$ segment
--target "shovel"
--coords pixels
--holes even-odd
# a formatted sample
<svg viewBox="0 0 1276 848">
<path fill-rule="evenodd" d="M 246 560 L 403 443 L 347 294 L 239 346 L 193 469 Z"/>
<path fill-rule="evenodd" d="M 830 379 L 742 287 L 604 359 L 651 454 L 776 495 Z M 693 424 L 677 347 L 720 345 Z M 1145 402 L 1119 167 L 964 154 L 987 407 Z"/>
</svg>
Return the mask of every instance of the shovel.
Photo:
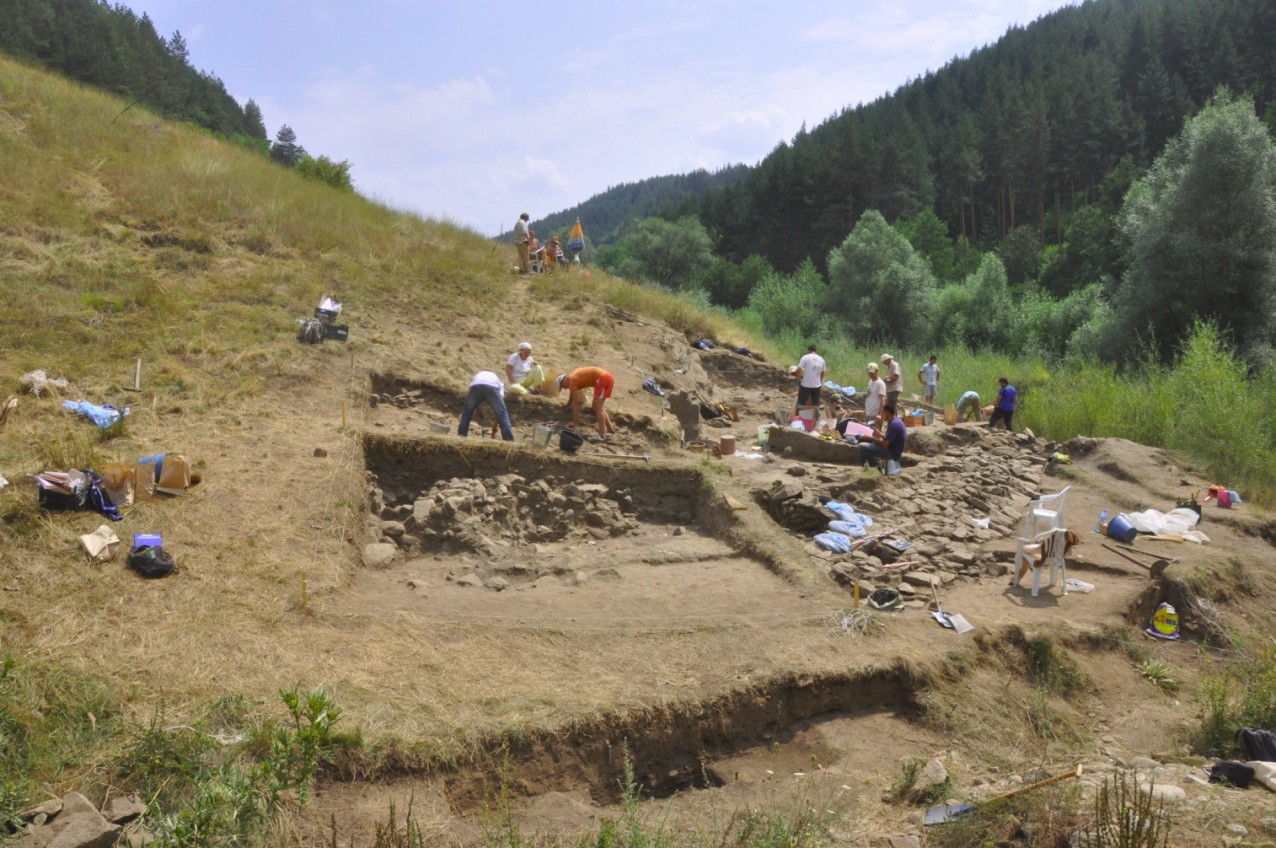
<svg viewBox="0 0 1276 848">
<path fill-rule="evenodd" d="M 1128 561 L 1148 570 L 1151 578 L 1156 579 L 1160 578 L 1171 563 L 1165 559 L 1158 558 L 1150 565 L 1110 545 L 1103 543 L 1102 547 L 1119 555 Z M 1147 556 L 1152 556 L 1149 554 L 1143 554 Z"/>
<path fill-rule="evenodd" d="M 924 817 L 924 824 L 928 826 L 952 822 L 977 809 L 977 805 L 969 804 L 955 804 L 933 807 L 928 810 Z M 1083 765 L 1078 764 L 1074 770 L 1039 781 L 1013 790 L 1005 793 L 984 799 L 981 803 L 986 804 L 1007 799 L 1022 793 L 1040 788 L 1053 783 L 1073 778 L 1079 778 L 1083 773 Z"/>
</svg>

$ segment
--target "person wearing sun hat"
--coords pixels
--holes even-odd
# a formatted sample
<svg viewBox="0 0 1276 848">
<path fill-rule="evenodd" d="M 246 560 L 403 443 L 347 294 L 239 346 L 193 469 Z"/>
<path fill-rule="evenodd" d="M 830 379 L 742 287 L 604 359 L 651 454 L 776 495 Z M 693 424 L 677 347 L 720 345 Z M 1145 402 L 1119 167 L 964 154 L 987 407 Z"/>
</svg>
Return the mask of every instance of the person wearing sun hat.
<svg viewBox="0 0 1276 848">
<path fill-rule="evenodd" d="M 509 358 L 505 366 L 507 389 L 511 395 L 540 394 L 540 388 L 545 379 L 544 371 L 532 356 L 532 345 L 528 342 L 520 342 L 517 349 Z"/>
<path fill-rule="evenodd" d="M 882 378 L 886 388 L 886 402 L 898 409 L 898 401 L 903 385 L 901 366 L 896 362 L 891 354 L 887 353 L 881 356 L 881 360 L 886 370 Z"/>
</svg>

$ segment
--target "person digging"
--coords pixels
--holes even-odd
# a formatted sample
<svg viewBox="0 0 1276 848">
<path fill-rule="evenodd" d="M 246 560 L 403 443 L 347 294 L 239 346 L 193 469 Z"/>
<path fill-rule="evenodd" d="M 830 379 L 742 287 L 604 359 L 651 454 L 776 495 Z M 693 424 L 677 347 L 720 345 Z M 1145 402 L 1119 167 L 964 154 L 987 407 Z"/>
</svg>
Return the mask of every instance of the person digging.
<svg viewBox="0 0 1276 848">
<path fill-rule="evenodd" d="M 569 391 L 569 405 L 571 409 L 571 429 L 576 430 L 578 425 L 580 408 L 586 388 L 593 387 L 592 407 L 596 420 L 599 437 L 606 438 L 609 433 L 615 433 L 615 428 L 604 406 L 606 400 L 611 397 L 614 389 L 614 376 L 601 368 L 592 366 L 579 368 L 558 378 L 558 386 Z"/>
</svg>

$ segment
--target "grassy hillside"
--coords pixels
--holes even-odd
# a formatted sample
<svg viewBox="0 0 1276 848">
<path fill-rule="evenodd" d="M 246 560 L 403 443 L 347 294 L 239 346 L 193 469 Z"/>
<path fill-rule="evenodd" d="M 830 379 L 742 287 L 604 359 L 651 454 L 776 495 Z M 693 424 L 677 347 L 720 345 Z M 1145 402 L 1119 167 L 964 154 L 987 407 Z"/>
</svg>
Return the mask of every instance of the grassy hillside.
<svg viewBox="0 0 1276 848">
<path fill-rule="evenodd" d="M 20 398 L 0 432 L 0 472 L 14 484 L 0 490 L 0 829 L 16 809 L 57 792 L 143 792 L 167 846 L 363 844 L 336 834 L 337 818 L 379 820 L 401 790 L 457 820 L 487 803 L 478 784 L 497 779 L 504 745 L 547 746 L 544 760 L 523 760 L 527 783 L 580 789 L 591 770 L 571 758 L 621 727 L 640 732 L 633 754 L 685 738 L 689 747 L 644 779 L 698 785 L 695 733 L 709 715 L 730 732 L 736 715 L 767 727 L 787 703 L 818 702 L 825 683 L 885 700 L 914 696 L 944 664 L 962 665 L 925 615 L 900 616 L 869 644 L 831 634 L 829 615 L 848 600 L 806 541 L 772 521 L 752 497 L 794 463 L 720 462 L 669 447 L 662 402 L 641 390 L 636 373 L 706 373 L 711 357 L 692 356 L 681 333 L 750 346 L 782 362 L 795 339 L 772 345 L 723 315 L 601 273 L 518 279 L 511 249 L 449 225 L 413 218 L 309 181 L 190 128 L 175 126 L 95 92 L 0 58 L 0 395 Z M 658 456 L 652 464 L 580 460 L 581 467 L 660 477 L 654 500 L 714 503 L 686 527 L 653 521 L 624 548 L 594 548 L 593 534 L 554 543 L 537 569 L 586 562 L 599 577 L 546 589 L 561 607 L 510 613 L 510 593 L 462 588 L 442 573 L 468 557 L 419 549 L 392 571 L 360 567 L 360 548 L 381 530 L 368 470 L 378 448 L 386 471 L 421 473 L 411 452 L 430 419 L 452 421 L 471 373 L 498 365 L 524 337 L 549 364 L 598 364 L 615 372 L 622 437 Z M 98 514 L 39 511 L 27 472 L 128 460 L 162 451 L 184 452 L 204 478 L 188 495 L 135 504 L 116 532 L 161 532 L 180 569 L 167 580 L 143 581 L 120 563 L 89 564 L 77 541 L 105 521 Z M 966 583 L 963 605 L 999 649 L 1001 617 L 1047 629 L 1108 625 L 1147 578 L 1108 569 L 1103 590 L 1068 610 L 1004 606 L 1004 581 Z M 1186 567 L 1203 586 L 1220 585 L 1219 568 L 1240 576 L 1239 615 L 1260 619 L 1270 580 L 1241 566 L 1270 553 L 1256 520 L 1217 527 L 1223 542 Z M 792 396 L 775 370 L 728 354 L 718 389 L 756 394 L 746 433 Z M 437 440 L 432 448 L 456 453 L 441 475 L 484 476 L 468 460 L 481 455 L 489 470 L 568 461 L 480 441 Z M 703 844 L 807 846 L 825 839 L 801 811 L 777 816 L 760 836 L 766 814 L 728 839 L 709 835 Z M 873 778 L 847 777 L 880 828 L 904 827 L 905 808 L 870 809 L 899 769 L 847 729 Z M 325 292 L 342 299 L 349 343 L 300 346 L 293 319 L 308 315 Z M 961 743 L 973 761 L 1001 733 L 944 729 L 918 743 L 915 726 L 903 722 L 892 745 L 934 751 Z M 64 396 L 132 407 L 123 427 L 104 432 L 60 409 Z M 303 797 L 321 752 L 333 759 L 320 814 L 273 817 Z M 953 354 L 946 380 L 984 382 L 993 368 L 1022 368 L 1035 382 L 1039 367 Z M 756 745 L 782 775 L 805 774 L 824 750 Z M 36 398 L 20 390 L 19 377 L 37 367 L 73 383 L 66 392 Z M 780 800 L 764 781 L 755 795 L 706 795 L 705 807 L 763 809 Z M 831 351 L 835 378 L 849 384 L 872 353 L 852 347 Z M 433 397 L 433 408 L 371 404 L 389 383 Z M 416 784 L 422 765 L 453 768 L 456 814 L 439 788 Z M 519 431 L 565 414 L 544 398 L 515 407 Z M 611 776 L 629 741 L 598 754 L 600 799 L 617 792 Z M 629 566 L 651 584 L 641 603 L 610 566 Z M 1040 737 L 1032 767 L 1081 744 Z M 973 697 L 1005 700 L 1007 677 L 999 669 Z M 839 468 L 855 496 L 885 479 Z M 471 837 L 518 847 L 533 839 L 510 829 Z M 1014 721 L 1045 695 L 1023 680 Z M 702 586 L 676 574 L 690 566 L 719 569 Z M 141 394 L 125 392 L 137 357 L 144 360 Z M 1222 694 L 1217 728 L 1231 730 L 1230 692 Z M 1167 711 L 1157 729 L 1185 724 L 1184 710 Z M 1172 656 L 1176 674 L 1194 675 L 1190 660 Z M 617 837 L 602 814 L 599 845 Z M 1102 697 L 1125 712 L 1120 686 Z M 723 773 L 764 773 L 762 762 Z M 1251 701 L 1268 710 L 1267 683 Z M 1008 452 L 1030 448 L 1000 435 Z"/>
<path fill-rule="evenodd" d="M 0 651 L 14 663 L 0 681 L 30 712 L 0 715 L 0 736 L 18 734 L 31 744 L 9 748 L 32 780 L 70 788 L 100 768 L 125 728 L 160 712 L 190 720 L 218 698 L 246 698 L 254 713 L 277 713 L 280 686 L 336 684 L 359 725 L 376 736 L 392 734 L 441 753 L 508 721 L 508 675 L 481 682 L 433 677 L 453 649 L 467 652 L 475 674 L 504 655 L 498 629 L 474 628 L 448 648 L 420 646 L 417 634 L 391 622 L 326 608 L 326 602 L 350 583 L 362 537 L 366 495 L 360 436 L 370 373 L 397 372 L 463 390 L 474 370 L 496 366 L 519 338 L 538 338 L 538 355 L 609 358 L 596 329 L 608 304 L 664 318 L 679 328 L 758 345 L 722 319 L 695 311 L 685 301 L 599 274 L 537 289 L 548 305 L 503 315 L 514 280 L 512 250 L 454 226 L 408 216 L 310 181 L 192 128 L 173 125 L 105 95 L 0 57 L 0 305 L 0 399 L 15 393 L 20 404 L 0 431 L 0 472 L 13 483 L 0 492 Z M 182 571 L 178 581 L 140 582 L 119 565 L 86 567 L 76 539 L 105 521 L 95 513 L 50 514 L 36 508 L 33 485 L 22 475 L 47 468 L 92 467 L 163 451 L 185 452 L 206 480 L 188 498 L 140 503 L 128 511 L 119 533 L 162 532 Z M 308 316 L 325 292 L 340 297 L 352 330 L 348 345 L 299 346 L 294 319 Z M 65 397 L 132 407 L 124 427 L 104 433 L 59 407 Z M 571 688 L 545 669 L 556 667 L 554 639 L 537 637 L 544 663 L 508 671 L 549 690 Z M 22 391 L 19 377 L 35 368 L 72 382 L 67 392 L 36 398 Z M 631 684 L 619 673 L 611 685 L 586 694 L 588 712 Z M 489 692 L 490 707 L 466 714 L 461 691 Z M 126 393 L 137 357 L 143 359 L 143 394 Z M 553 716 L 559 706 L 545 699 L 527 715 Z M 616 638 L 599 650 L 626 653 L 626 640 Z M 394 655 L 418 657 L 407 669 Z"/>
</svg>

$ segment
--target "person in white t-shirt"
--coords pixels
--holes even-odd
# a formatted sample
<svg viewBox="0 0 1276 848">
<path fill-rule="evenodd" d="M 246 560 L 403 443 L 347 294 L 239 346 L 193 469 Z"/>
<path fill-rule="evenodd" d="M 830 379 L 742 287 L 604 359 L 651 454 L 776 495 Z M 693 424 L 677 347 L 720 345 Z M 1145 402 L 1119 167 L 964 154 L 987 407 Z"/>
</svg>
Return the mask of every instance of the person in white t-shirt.
<svg viewBox="0 0 1276 848">
<path fill-rule="evenodd" d="M 826 362 L 817 352 L 817 347 L 814 343 L 808 346 L 808 353 L 800 359 L 795 374 L 800 383 L 796 409 L 799 414 L 802 407 L 811 407 L 818 408 L 820 404 L 820 390 L 823 384 L 826 370 Z"/>
<path fill-rule="evenodd" d="M 887 390 L 884 381 L 879 378 L 879 370 L 877 364 L 870 362 L 867 366 L 869 383 L 866 390 L 865 405 L 866 418 L 871 422 L 879 418 L 884 404 Z"/>
<path fill-rule="evenodd" d="M 498 375 L 489 371 L 480 371 L 472 379 L 458 427 L 458 435 L 463 437 L 467 436 L 472 418 L 478 406 L 486 402 L 495 414 L 504 441 L 515 441 L 511 421 L 504 400 L 505 386 Z"/>
<path fill-rule="evenodd" d="M 509 358 L 505 366 L 507 390 L 514 395 L 539 394 L 545 378 L 543 370 L 532 356 L 532 345 L 528 342 L 520 342 L 517 349 Z"/>
<path fill-rule="evenodd" d="M 881 355 L 881 361 L 886 369 L 883 379 L 886 387 L 886 402 L 899 409 L 898 401 L 903 387 L 902 368 L 890 353 Z"/>
<path fill-rule="evenodd" d="M 941 374 L 936 355 L 931 355 L 927 363 L 921 367 L 918 373 L 919 379 L 924 385 L 925 389 L 924 393 L 926 402 L 933 405 L 937 395 L 937 385 Z"/>
</svg>

